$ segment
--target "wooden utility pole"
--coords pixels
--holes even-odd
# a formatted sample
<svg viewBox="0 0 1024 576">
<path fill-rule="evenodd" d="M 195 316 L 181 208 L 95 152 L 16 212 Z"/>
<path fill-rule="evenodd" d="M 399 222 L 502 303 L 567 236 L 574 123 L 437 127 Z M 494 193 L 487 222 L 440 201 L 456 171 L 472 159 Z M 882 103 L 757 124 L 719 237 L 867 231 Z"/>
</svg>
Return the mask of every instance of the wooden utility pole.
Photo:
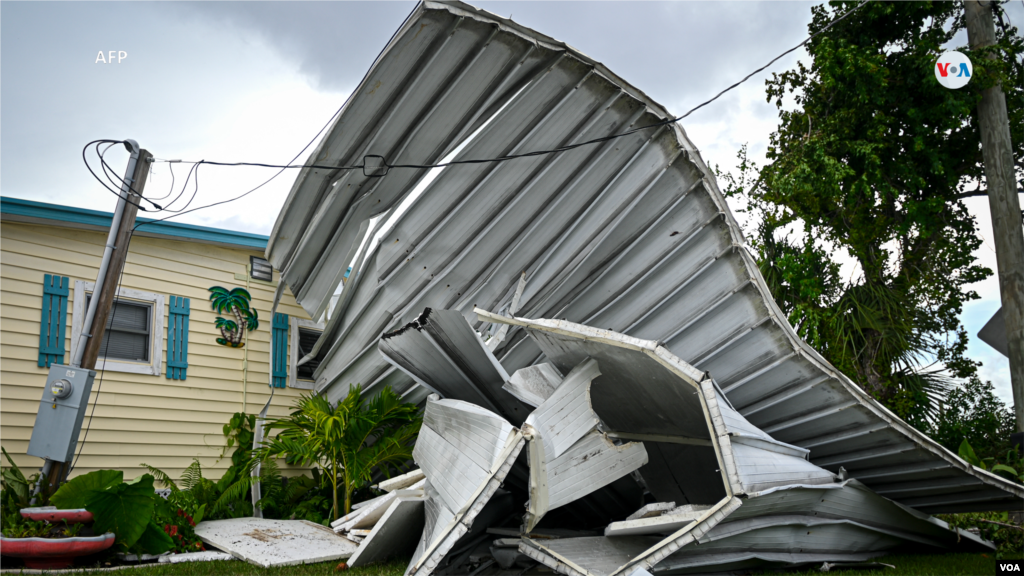
<svg viewBox="0 0 1024 576">
<path fill-rule="evenodd" d="M 984 89 L 977 113 L 981 134 L 983 158 L 996 250 L 999 283 L 1007 335 L 1007 344 L 1017 433 L 1024 431 L 1024 232 L 1021 209 L 1016 187 L 1013 158 L 1006 101 L 1000 84 Z M 991 1 L 965 0 L 965 12 L 969 46 L 973 50 L 991 46 L 996 43 L 995 27 Z"/>
<path fill-rule="evenodd" d="M 85 342 L 85 348 L 80 367 L 94 371 L 100 351 L 107 320 L 127 255 L 129 240 L 138 210 L 138 206 L 146 181 L 153 157 L 145 150 L 140 150 L 139 158 L 132 176 L 131 187 L 137 194 L 130 192 L 123 210 L 115 242 L 115 246 L 102 286 L 94 287 L 92 298 L 99 299 L 93 322 L 90 327 L 83 327 L 86 333 L 93 335 Z M 48 486 L 57 487 L 67 476 L 73 462 L 62 462 L 52 461 L 47 476 Z"/>
<path fill-rule="evenodd" d="M 144 189 L 152 161 L 152 157 L 147 150 L 142 149 L 132 177 L 131 187 L 138 195 L 130 193 L 123 211 L 110 264 L 102 285 L 94 289 L 93 298 L 100 298 L 93 322 L 87 332 L 93 335 L 87 341 L 81 367 L 90 370 L 95 369 L 100 352 L 107 321 L 128 252 L 129 240 L 137 215 L 139 202 Z"/>
</svg>

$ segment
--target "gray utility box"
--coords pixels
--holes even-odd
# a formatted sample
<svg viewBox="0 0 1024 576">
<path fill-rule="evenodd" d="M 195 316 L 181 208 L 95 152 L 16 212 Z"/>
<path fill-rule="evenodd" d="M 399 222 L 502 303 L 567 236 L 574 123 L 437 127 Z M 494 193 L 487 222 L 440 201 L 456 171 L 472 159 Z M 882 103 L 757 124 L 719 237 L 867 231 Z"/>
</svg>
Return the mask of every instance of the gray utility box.
<svg viewBox="0 0 1024 576">
<path fill-rule="evenodd" d="M 95 375 L 95 371 L 62 365 L 52 364 L 47 378 L 28 449 L 27 454 L 59 462 L 70 462 L 74 454 Z"/>
</svg>

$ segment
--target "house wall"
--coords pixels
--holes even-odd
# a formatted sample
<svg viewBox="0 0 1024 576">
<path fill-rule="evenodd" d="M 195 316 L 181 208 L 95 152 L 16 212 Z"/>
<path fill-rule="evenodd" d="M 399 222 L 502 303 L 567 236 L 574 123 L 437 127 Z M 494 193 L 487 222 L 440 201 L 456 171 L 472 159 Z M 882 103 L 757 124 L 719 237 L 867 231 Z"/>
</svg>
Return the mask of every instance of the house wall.
<svg viewBox="0 0 1024 576">
<path fill-rule="evenodd" d="M 92 401 L 99 400 L 84 449 L 80 439 L 81 456 L 72 476 L 102 468 L 121 469 L 129 479 L 145 472 L 142 463 L 157 467 L 176 478 L 197 457 L 207 478 L 218 479 L 230 463 L 230 453 L 222 457 L 226 441 L 222 428 L 237 410 L 256 415 L 269 398 L 269 344 L 271 328 L 270 310 L 276 285 L 252 280 L 249 287 L 260 323 L 242 350 L 216 344 L 219 335 L 208 299 L 210 286 L 245 287 L 247 281 L 235 279 L 235 274 L 246 275 L 250 255 L 263 256 L 258 250 L 136 236 L 132 240 L 121 284 L 122 288 L 191 298 L 187 380 L 166 379 L 166 348 L 167 302 L 162 309 L 164 321 L 160 376 L 98 370 L 82 433 L 89 424 Z M 48 369 L 37 366 L 44 273 L 66 276 L 72 281 L 68 305 L 65 364 L 70 362 L 75 280 L 95 281 L 106 233 L 34 224 L 4 222 L 0 227 L 0 443 L 28 475 L 40 466 L 43 460 L 26 454 Z M 269 415 L 286 417 L 300 389 L 276 389 Z M 309 319 L 287 290 L 277 311 Z M 242 369 L 248 351 L 248 371 Z"/>
</svg>

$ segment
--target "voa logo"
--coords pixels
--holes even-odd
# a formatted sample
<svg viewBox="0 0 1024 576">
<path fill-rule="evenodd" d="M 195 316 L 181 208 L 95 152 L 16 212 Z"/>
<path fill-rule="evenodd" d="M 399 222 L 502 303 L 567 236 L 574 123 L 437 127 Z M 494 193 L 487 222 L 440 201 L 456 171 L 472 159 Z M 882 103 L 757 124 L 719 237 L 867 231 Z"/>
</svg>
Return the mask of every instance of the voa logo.
<svg viewBox="0 0 1024 576">
<path fill-rule="evenodd" d="M 950 51 L 942 54 L 937 61 L 935 65 L 935 75 L 940 84 L 945 87 L 951 89 L 957 89 L 963 87 L 970 81 L 973 70 L 972 63 L 966 55 L 956 51 Z"/>
<path fill-rule="evenodd" d="M 1011 560 L 1007 561 L 999 561 L 997 564 L 998 567 L 997 574 L 1021 574 L 1022 572 L 1021 566 L 1022 562 L 1021 560 Z"/>
</svg>

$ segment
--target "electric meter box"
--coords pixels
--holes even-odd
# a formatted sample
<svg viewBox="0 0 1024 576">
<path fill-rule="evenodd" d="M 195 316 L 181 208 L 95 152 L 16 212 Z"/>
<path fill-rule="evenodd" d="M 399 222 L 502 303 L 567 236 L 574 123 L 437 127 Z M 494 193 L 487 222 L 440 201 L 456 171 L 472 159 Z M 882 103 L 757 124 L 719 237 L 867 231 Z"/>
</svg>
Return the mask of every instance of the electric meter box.
<svg viewBox="0 0 1024 576">
<path fill-rule="evenodd" d="M 62 365 L 52 364 L 48 375 L 27 451 L 27 454 L 59 462 L 69 462 L 73 458 L 96 371 Z"/>
</svg>

